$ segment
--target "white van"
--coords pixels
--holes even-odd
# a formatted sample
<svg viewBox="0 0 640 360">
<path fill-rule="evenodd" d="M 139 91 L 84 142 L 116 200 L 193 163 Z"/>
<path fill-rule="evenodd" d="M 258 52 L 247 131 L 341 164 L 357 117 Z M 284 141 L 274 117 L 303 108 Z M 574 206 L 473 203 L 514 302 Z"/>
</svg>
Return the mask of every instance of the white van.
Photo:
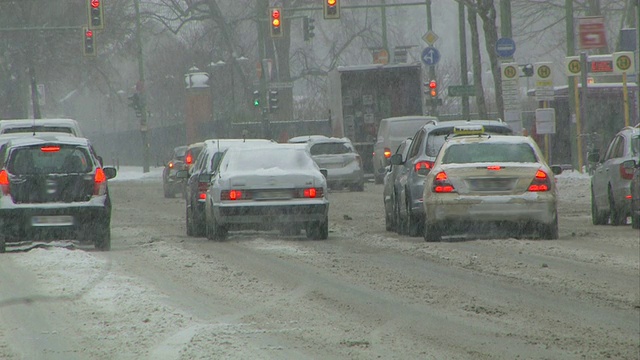
<svg viewBox="0 0 640 360">
<path fill-rule="evenodd" d="M 79 124 L 76 120 L 64 118 L 59 118 L 57 119 L 20 119 L 0 120 L 0 135 L 8 134 L 53 132 L 58 133 L 62 133 L 77 137 L 83 137 Z"/>
</svg>

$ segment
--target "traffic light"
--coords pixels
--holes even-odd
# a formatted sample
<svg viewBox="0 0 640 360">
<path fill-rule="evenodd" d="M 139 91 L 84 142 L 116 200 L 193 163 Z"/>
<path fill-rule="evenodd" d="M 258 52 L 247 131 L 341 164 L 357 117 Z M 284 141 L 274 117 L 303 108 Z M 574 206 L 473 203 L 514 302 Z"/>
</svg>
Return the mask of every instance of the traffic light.
<svg viewBox="0 0 640 360">
<path fill-rule="evenodd" d="M 339 19 L 340 17 L 340 0 L 323 0 L 324 7 L 323 8 L 324 19 Z"/>
<path fill-rule="evenodd" d="M 89 28 L 94 30 L 98 29 L 103 29 L 104 27 L 103 15 L 102 0 L 88 0 L 89 24 Z"/>
<path fill-rule="evenodd" d="M 260 93 L 258 90 L 254 90 L 256 91 L 253 91 L 253 100 L 252 102 L 254 107 L 259 107 L 260 105 Z"/>
<path fill-rule="evenodd" d="M 315 21 L 315 19 L 305 16 L 303 19 L 303 28 L 304 40 L 307 41 L 311 40 L 315 35 L 313 31 L 314 31 L 315 27 L 313 24 Z"/>
<path fill-rule="evenodd" d="M 531 64 L 524 64 L 526 65 L 522 65 L 522 70 L 524 78 L 525 77 L 532 77 L 534 72 L 534 66 Z"/>
<path fill-rule="evenodd" d="M 268 98 L 269 106 L 269 110 L 273 112 L 274 111 L 278 109 L 278 91 L 274 89 L 270 89 L 272 90 L 269 90 L 269 100 Z"/>
<path fill-rule="evenodd" d="M 429 94 L 431 97 L 432 98 L 437 98 L 438 94 L 437 84 L 436 80 L 431 80 L 428 85 L 429 87 Z"/>
<path fill-rule="evenodd" d="M 94 40 L 95 34 L 92 30 L 87 28 L 83 28 L 83 32 L 84 56 L 96 56 L 95 42 Z"/>
<path fill-rule="evenodd" d="M 281 37 L 283 36 L 281 16 L 282 16 L 281 9 L 282 8 L 276 7 L 269 9 L 270 15 L 270 29 L 271 37 Z"/>
</svg>

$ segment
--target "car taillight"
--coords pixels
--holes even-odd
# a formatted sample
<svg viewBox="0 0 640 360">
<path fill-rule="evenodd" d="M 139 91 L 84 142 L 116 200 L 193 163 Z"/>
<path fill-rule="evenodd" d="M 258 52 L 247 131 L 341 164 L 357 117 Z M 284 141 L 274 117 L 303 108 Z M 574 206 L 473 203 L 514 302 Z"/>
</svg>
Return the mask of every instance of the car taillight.
<svg viewBox="0 0 640 360">
<path fill-rule="evenodd" d="M 221 191 L 221 200 L 230 200 L 234 201 L 237 200 L 246 199 L 248 198 L 245 193 L 239 190 L 223 190 L 225 191 Z"/>
<path fill-rule="evenodd" d="M 323 188 L 303 188 L 305 189 L 300 189 L 298 192 L 298 196 L 296 197 L 313 198 L 319 198 L 323 197 Z"/>
<path fill-rule="evenodd" d="M 547 174 L 543 170 L 538 170 L 527 191 L 538 192 L 544 192 L 550 190 L 550 180 Z"/>
<path fill-rule="evenodd" d="M 632 168 L 625 168 L 623 164 L 620 164 L 619 166 L 619 170 L 621 178 L 626 180 L 630 180 L 632 179 L 634 174 L 633 175 L 634 169 Z"/>
<path fill-rule="evenodd" d="M 430 161 L 420 161 L 416 163 L 414 167 L 416 173 L 420 172 L 420 170 L 428 170 L 432 169 L 434 163 Z"/>
<path fill-rule="evenodd" d="M 432 190 L 437 193 L 450 193 L 455 191 L 455 189 L 448 179 L 447 175 L 443 170 L 435 176 L 432 187 Z"/>
<path fill-rule="evenodd" d="M 41 146 L 41 151 L 44 152 L 58 152 L 60 150 L 60 146 L 43 146 L 42 148 Z"/>
<path fill-rule="evenodd" d="M 205 200 L 206 198 L 206 193 L 208 189 L 208 183 L 206 182 L 198 182 L 198 198 L 202 200 Z"/>
<path fill-rule="evenodd" d="M 491 166 L 487 166 L 487 169 L 493 171 L 497 171 L 502 169 L 501 166 L 497 165 L 493 165 Z"/>
<path fill-rule="evenodd" d="M 8 173 L 6 170 L 2 170 L 1 172 L 0 170 L 0 188 L 2 192 L 3 195 L 9 195 L 10 193 L 10 183 L 8 175 Z"/>
<path fill-rule="evenodd" d="M 106 183 L 107 179 L 105 174 L 102 168 L 97 168 L 94 177 L 94 195 L 102 195 L 106 193 Z"/>
<path fill-rule="evenodd" d="M 383 154 L 386 159 L 390 158 L 392 154 L 390 149 L 388 148 L 384 148 L 384 152 Z"/>
<path fill-rule="evenodd" d="M 192 164 L 193 160 L 193 157 L 191 153 L 190 152 L 186 154 L 185 159 L 185 163 L 188 165 Z"/>
</svg>

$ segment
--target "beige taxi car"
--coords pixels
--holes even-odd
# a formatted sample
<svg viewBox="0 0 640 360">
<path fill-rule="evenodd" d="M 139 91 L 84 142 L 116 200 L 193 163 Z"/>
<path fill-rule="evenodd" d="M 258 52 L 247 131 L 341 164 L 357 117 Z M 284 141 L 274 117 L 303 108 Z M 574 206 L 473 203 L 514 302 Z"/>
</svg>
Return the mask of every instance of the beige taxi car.
<svg viewBox="0 0 640 360">
<path fill-rule="evenodd" d="M 476 238 L 503 236 L 519 238 L 523 236 L 546 239 L 558 239 L 557 190 L 554 176 L 563 172 L 560 166 L 548 166 L 537 144 L 530 137 L 524 136 L 484 134 L 482 126 L 461 127 L 454 130 L 454 135 L 445 141 L 430 172 L 425 179 L 423 196 L 425 214 L 424 239 L 428 241 L 441 241 L 442 237 L 459 235 Z"/>
</svg>

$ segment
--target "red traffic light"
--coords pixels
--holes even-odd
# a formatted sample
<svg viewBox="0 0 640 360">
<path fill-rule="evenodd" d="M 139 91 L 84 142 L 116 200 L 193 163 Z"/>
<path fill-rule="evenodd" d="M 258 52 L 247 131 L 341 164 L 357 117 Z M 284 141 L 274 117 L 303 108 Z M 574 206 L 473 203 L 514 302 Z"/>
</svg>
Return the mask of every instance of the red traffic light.
<svg viewBox="0 0 640 360">
<path fill-rule="evenodd" d="M 435 80 L 431 80 L 429 83 L 429 88 L 432 89 L 436 89 L 437 87 L 437 82 Z"/>
<path fill-rule="evenodd" d="M 85 33 L 85 37 L 88 38 L 92 38 L 93 36 L 93 31 L 89 29 L 90 30 L 86 30 Z"/>
<path fill-rule="evenodd" d="M 279 27 L 281 23 L 280 20 L 280 10 L 278 9 L 274 9 L 271 11 L 272 25 L 275 27 Z"/>
<path fill-rule="evenodd" d="M 100 5 L 100 0 L 91 0 L 90 3 L 91 7 L 96 8 L 98 8 Z"/>
</svg>

